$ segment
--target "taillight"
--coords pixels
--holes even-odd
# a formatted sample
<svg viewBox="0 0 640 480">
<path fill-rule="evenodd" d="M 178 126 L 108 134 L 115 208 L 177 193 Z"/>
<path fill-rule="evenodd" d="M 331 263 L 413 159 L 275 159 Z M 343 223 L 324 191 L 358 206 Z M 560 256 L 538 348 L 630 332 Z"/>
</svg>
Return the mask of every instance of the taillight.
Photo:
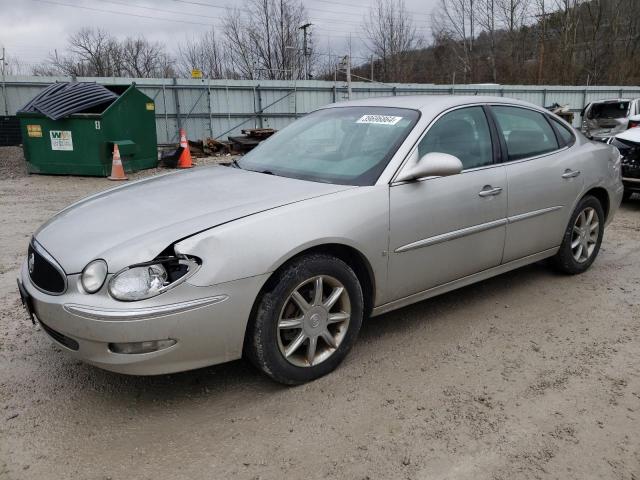
<svg viewBox="0 0 640 480">
<path fill-rule="evenodd" d="M 630 120 L 628 123 L 628 129 L 639 127 L 640 127 L 640 121 L 638 121 Z"/>
</svg>

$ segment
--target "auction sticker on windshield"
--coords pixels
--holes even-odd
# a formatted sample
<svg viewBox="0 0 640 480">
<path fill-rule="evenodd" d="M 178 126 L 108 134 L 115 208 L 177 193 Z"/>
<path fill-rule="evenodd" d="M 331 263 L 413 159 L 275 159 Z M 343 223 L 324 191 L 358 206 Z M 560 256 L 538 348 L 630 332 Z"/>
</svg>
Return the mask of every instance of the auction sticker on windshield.
<svg viewBox="0 0 640 480">
<path fill-rule="evenodd" d="M 363 115 L 356 123 L 377 124 L 392 125 L 396 124 L 403 118 L 399 116 L 377 115 Z"/>
</svg>

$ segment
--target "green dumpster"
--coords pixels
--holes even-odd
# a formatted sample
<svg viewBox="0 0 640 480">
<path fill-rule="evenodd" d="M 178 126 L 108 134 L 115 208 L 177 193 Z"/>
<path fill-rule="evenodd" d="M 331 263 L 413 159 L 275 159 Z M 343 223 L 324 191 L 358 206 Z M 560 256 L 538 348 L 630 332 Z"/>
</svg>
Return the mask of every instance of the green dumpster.
<svg viewBox="0 0 640 480">
<path fill-rule="evenodd" d="M 75 175 L 108 176 L 111 171 L 113 145 L 118 144 L 125 171 L 130 172 L 157 166 L 157 144 L 154 101 L 136 88 L 135 84 L 120 86 L 105 86 L 86 82 L 54 83 L 18 112 L 27 166 L 29 173 Z"/>
</svg>

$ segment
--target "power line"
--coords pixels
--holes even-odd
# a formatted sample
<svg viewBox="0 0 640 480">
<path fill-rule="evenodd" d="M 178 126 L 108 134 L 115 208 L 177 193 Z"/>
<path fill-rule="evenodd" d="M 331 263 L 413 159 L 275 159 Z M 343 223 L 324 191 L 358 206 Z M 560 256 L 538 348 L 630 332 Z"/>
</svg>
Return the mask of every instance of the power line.
<svg viewBox="0 0 640 480">
<path fill-rule="evenodd" d="M 212 24 L 184 20 L 150 16 L 148 15 L 136 14 L 128 12 L 122 12 L 85 6 L 83 5 L 70 4 L 51 0 L 32 0 L 37 2 L 82 9 L 87 10 L 104 13 L 108 13 L 133 17 L 171 22 L 175 22 L 189 24 L 206 26 L 210 27 Z"/>
<path fill-rule="evenodd" d="M 162 17 L 158 17 L 149 15 L 137 14 L 129 12 L 123 12 L 106 9 L 70 4 L 53 0 L 33 0 L 33 1 L 50 4 L 75 8 L 79 8 L 92 11 L 132 17 L 170 22 L 175 22 L 198 25 L 210 27 L 216 25 L 208 23 L 199 22 L 177 19 L 171 19 Z M 183 3 L 201 4 L 201 2 L 193 2 L 185 0 L 174 0 Z M 328 35 L 316 35 L 329 38 L 340 36 L 340 35 Z M 112 3 L 116 3 L 116 0 L 103 0 Z M 224 8 L 211 5 L 207 5 L 211 7 Z M 351 38 L 344 34 L 343 38 Z M 356 36 L 351 36 L 355 38 L 363 38 Z M 160 11 L 167 11 L 165 10 L 153 9 Z M 125 4 L 130 7 L 132 4 Z M 139 7 L 143 9 L 148 7 Z M 217 25 L 219 28 L 222 25 Z"/>
<path fill-rule="evenodd" d="M 172 0 L 175 2 L 186 4 L 199 6 L 203 7 L 227 10 L 230 10 L 230 7 L 226 6 L 219 5 L 193 0 Z M 329 12 L 318 8 L 308 7 L 305 4 L 304 8 L 307 10 L 320 12 L 324 14 L 349 15 L 354 15 L 358 16 L 362 18 L 363 15 L 353 12 Z M 236 10 L 248 12 L 248 10 L 244 8 L 235 7 L 232 9 Z M 417 20 L 416 23 L 422 23 L 431 26 L 430 23 L 423 20 Z M 342 18 L 339 20 L 337 19 L 332 21 L 339 22 L 346 21 Z"/>
<path fill-rule="evenodd" d="M 116 15 L 160 21 L 169 22 L 174 22 L 197 25 L 208 27 L 216 26 L 220 27 L 221 25 L 213 23 L 208 23 L 171 18 L 160 17 L 129 12 L 116 11 L 109 9 L 92 7 L 81 5 L 71 4 L 54 0 L 32 0 L 42 3 L 82 9 L 102 13 L 108 13 Z M 320 31 L 343 33 L 345 35 L 338 35 L 334 33 L 320 34 L 314 34 L 314 36 L 332 39 L 337 37 L 351 40 L 357 39 L 363 42 L 369 39 L 361 36 L 339 30 L 335 30 L 320 28 Z M 188 15 L 188 13 L 142 6 L 116 0 L 101 0 L 104 2 L 129 6 L 166 13 Z M 214 8 L 227 9 L 226 7 L 218 6 L 190 0 L 173 0 L 181 3 L 205 6 Z M 199 15 L 204 17 L 217 19 L 218 17 L 203 15 Z M 240 10 L 248 11 L 245 8 Z M 364 56 L 359 58 L 366 59 Z M 32 48 L 40 48 L 38 47 L 29 47 Z"/>
<path fill-rule="evenodd" d="M 343 8 L 368 8 L 364 5 L 350 5 L 334 1 L 326 0 L 314 0 L 314 2 L 329 4 L 339 6 Z M 415 15 L 431 16 L 431 14 L 413 11 L 411 10 L 404 10 L 405 12 L 410 14 Z M 368 6 L 371 7 L 371 5 Z"/>
<path fill-rule="evenodd" d="M 181 12 L 181 11 L 161 9 L 160 8 L 143 6 L 134 4 L 131 2 L 112 0 L 99 0 L 102 2 L 126 6 L 141 9 L 149 10 L 159 12 L 174 14 L 183 15 L 187 15 L 192 16 L 196 15 L 199 17 L 216 19 L 220 19 L 220 16 L 206 15 L 199 13 Z"/>
</svg>

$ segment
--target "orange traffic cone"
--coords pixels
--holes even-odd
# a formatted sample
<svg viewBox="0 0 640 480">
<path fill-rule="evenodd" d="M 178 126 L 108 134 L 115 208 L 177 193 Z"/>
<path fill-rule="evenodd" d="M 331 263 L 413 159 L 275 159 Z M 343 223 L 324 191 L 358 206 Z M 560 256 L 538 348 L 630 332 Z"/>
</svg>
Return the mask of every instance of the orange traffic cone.
<svg viewBox="0 0 640 480">
<path fill-rule="evenodd" d="M 112 169 L 111 174 L 108 178 L 110 180 L 117 180 L 115 181 L 124 180 L 128 180 L 128 178 L 125 174 L 119 151 L 118 145 L 114 144 L 112 165 Z"/>
<path fill-rule="evenodd" d="M 193 168 L 192 159 L 188 143 L 185 130 L 181 128 L 179 131 L 180 137 L 180 146 L 183 150 L 179 158 L 177 168 Z"/>
</svg>

